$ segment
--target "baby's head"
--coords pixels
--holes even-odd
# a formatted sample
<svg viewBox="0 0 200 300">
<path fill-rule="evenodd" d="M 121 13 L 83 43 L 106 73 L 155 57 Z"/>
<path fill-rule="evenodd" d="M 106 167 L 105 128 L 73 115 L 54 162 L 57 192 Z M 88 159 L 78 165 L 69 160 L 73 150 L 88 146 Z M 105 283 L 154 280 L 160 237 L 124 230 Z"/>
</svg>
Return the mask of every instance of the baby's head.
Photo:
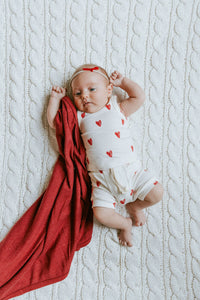
<svg viewBox="0 0 200 300">
<path fill-rule="evenodd" d="M 112 94 L 113 86 L 110 82 L 109 77 L 106 71 L 102 68 L 98 66 L 91 64 L 87 64 L 81 66 L 76 70 L 72 76 L 71 81 L 72 94 L 76 108 L 81 111 L 89 113 L 93 113 L 96 112 L 105 106 L 108 102 Z"/>
</svg>

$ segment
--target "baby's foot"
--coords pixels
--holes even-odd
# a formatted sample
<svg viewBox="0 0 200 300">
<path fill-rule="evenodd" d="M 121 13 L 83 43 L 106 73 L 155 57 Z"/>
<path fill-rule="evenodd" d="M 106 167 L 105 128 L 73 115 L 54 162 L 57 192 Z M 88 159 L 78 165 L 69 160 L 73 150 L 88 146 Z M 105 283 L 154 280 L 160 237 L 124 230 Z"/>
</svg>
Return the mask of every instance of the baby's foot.
<svg viewBox="0 0 200 300">
<path fill-rule="evenodd" d="M 132 241 L 132 231 L 131 233 L 132 227 L 132 222 L 131 218 L 127 218 L 127 227 L 126 229 L 122 229 L 119 234 L 119 243 L 124 246 L 128 246 L 131 247 L 133 246 Z"/>
</svg>

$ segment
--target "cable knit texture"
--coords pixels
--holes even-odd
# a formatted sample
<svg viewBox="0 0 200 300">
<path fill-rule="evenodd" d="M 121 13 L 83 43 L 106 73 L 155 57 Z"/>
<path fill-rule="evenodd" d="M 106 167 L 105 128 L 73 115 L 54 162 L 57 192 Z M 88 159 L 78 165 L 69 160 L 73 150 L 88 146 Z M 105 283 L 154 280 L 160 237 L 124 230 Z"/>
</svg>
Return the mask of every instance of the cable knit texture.
<svg viewBox="0 0 200 300">
<path fill-rule="evenodd" d="M 56 0 L 52 1 L 24 0 L 0 0 L 0 68 L 1 72 L 0 89 L 1 108 L 0 119 L 0 181 L 1 185 L 0 204 L 0 239 L 2 240 L 11 228 L 47 187 L 58 153 L 55 132 L 48 127 L 46 116 L 48 98 L 52 85 L 67 85 L 67 81 L 77 66 L 89 62 L 101 65 L 110 73 L 115 69 L 139 83 L 145 89 L 146 101 L 142 108 L 131 117 L 134 127 L 133 135 L 134 143 L 144 168 L 153 169 L 164 186 L 165 192 L 162 203 L 146 209 L 147 223 L 141 228 L 133 227 L 133 247 L 128 249 L 119 245 L 116 230 L 106 228 L 95 221 L 92 240 L 89 245 L 75 254 L 68 277 L 61 282 L 25 294 L 15 299 L 60 300 L 68 299 L 77 300 L 143 300 L 170 299 L 187 300 L 200 299 L 200 227 L 199 223 L 200 209 L 200 176 L 200 134 L 200 84 L 200 2 L 196 0 L 187 1 L 143 0 L 110 0 L 106 1 L 94 0 Z M 127 212 L 123 208 L 116 207 L 118 211 L 125 216 Z M 119 89 L 115 89 L 115 93 L 125 96 Z"/>
</svg>

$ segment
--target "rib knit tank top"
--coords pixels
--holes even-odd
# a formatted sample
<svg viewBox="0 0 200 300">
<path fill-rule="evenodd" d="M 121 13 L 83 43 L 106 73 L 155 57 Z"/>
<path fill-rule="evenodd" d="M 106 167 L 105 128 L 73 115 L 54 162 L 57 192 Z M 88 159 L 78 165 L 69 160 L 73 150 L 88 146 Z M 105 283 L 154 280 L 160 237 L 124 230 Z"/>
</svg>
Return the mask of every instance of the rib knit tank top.
<svg viewBox="0 0 200 300">
<path fill-rule="evenodd" d="M 117 96 L 112 96 L 108 104 L 107 104 L 100 110 L 94 113 L 88 113 L 77 111 L 78 120 L 81 134 L 84 144 L 86 151 L 87 163 L 87 167 L 88 171 L 97 171 L 106 170 L 126 163 L 138 161 L 136 153 L 134 148 L 133 141 L 130 130 L 129 120 L 123 115 L 117 102 Z"/>
</svg>

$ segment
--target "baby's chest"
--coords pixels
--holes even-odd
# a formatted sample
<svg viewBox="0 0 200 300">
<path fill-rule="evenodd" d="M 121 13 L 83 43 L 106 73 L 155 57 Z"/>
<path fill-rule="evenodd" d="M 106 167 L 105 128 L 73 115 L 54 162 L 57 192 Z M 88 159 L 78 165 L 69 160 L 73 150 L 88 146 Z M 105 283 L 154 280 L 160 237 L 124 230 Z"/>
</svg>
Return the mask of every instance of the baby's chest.
<svg viewBox="0 0 200 300">
<path fill-rule="evenodd" d="M 114 131 L 127 128 L 128 126 L 126 118 L 122 115 L 116 114 L 98 114 L 100 115 L 92 116 L 87 116 L 83 117 L 81 121 L 80 126 L 81 133 L 95 132 L 96 132 L 96 134 L 103 132 L 110 131 Z"/>
</svg>

